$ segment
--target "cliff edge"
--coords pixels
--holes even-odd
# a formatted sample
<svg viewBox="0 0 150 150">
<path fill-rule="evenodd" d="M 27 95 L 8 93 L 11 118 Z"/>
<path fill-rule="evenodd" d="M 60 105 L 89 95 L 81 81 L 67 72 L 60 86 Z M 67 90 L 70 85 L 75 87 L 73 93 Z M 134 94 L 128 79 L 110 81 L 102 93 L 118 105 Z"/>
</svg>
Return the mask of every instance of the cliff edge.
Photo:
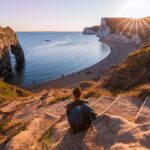
<svg viewBox="0 0 150 150">
<path fill-rule="evenodd" d="M 12 67 L 10 57 L 10 50 L 11 52 L 15 57 L 16 61 L 16 70 L 18 70 L 22 69 L 24 62 L 25 58 L 24 57 L 24 53 L 19 43 L 15 32 L 9 27 L 4 28 L 0 27 L 0 78 L 2 77 L 6 77 L 11 74 L 12 74 Z"/>
<path fill-rule="evenodd" d="M 83 31 L 83 34 L 86 35 L 96 35 L 100 27 L 101 26 L 95 26 L 91 27 L 85 27 Z"/>
</svg>

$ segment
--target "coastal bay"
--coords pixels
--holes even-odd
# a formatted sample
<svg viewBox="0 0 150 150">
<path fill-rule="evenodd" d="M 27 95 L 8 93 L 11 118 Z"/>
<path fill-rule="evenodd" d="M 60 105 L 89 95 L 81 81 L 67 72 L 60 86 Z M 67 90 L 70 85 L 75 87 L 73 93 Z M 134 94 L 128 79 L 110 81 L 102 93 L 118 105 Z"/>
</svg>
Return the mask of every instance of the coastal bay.
<svg viewBox="0 0 150 150">
<path fill-rule="evenodd" d="M 26 87 L 31 86 L 34 84 L 38 85 L 44 82 L 57 79 L 61 77 L 62 75 L 66 76 L 73 73 L 79 72 L 84 69 L 92 66 L 102 60 L 109 55 L 110 49 L 108 45 L 104 43 L 97 41 L 100 39 L 94 35 L 88 36 L 83 35 L 81 32 L 18 32 L 17 35 L 20 43 L 24 51 L 25 55 L 25 63 L 24 67 L 22 71 L 18 72 L 14 69 L 16 64 L 15 58 L 11 53 L 11 61 L 13 68 L 13 76 L 6 81 L 9 83 L 14 84 L 20 87 Z"/>
<path fill-rule="evenodd" d="M 126 43 L 115 41 L 105 40 L 101 40 L 111 48 L 111 51 L 108 56 L 104 59 L 93 65 L 92 66 L 82 70 L 82 71 L 67 75 L 59 78 L 55 80 L 50 81 L 36 85 L 28 87 L 27 89 L 38 91 L 45 89 L 52 88 L 50 87 L 57 88 L 61 88 L 74 87 L 76 86 L 83 81 L 99 78 L 103 73 L 107 71 L 114 65 L 116 65 L 120 63 L 128 57 L 129 53 L 130 53 L 137 49 L 136 45 L 135 45 L 132 43 Z"/>
</svg>

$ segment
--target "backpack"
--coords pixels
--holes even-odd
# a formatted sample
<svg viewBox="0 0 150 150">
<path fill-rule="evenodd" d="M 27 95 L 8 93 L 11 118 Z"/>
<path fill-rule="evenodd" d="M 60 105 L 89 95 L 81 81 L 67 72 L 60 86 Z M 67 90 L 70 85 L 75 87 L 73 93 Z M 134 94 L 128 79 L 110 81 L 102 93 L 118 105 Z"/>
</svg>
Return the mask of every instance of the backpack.
<svg viewBox="0 0 150 150">
<path fill-rule="evenodd" d="M 72 109 L 68 118 L 69 123 L 72 129 L 73 129 L 73 133 L 75 133 L 79 131 L 82 131 L 88 129 L 92 124 L 92 120 L 93 122 L 96 118 L 97 114 L 86 104 L 82 104 L 81 106 L 76 106 Z"/>
</svg>

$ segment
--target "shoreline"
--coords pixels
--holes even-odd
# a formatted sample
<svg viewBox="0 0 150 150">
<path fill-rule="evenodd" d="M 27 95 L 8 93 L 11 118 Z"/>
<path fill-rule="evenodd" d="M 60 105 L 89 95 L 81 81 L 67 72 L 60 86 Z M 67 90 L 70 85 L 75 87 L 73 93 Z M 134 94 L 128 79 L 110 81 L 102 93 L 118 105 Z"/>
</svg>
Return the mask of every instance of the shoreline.
<svg viewBox="0 0 150 150">
<path fill-rule="evenodd" d="M 99 62 L 92 66 L 82 70 L 80 72 L 76 72 L 65 76 L 63 77 L 52 80 L 39 84 L 32 86 L 26 87 L 25 89 L 38 92 L 38 91 L 45 90 L 51 88 L 72 88 L 76 86 L 80 83 L 87 80 L 91 80 L 93 79 L 100 78 L 101 74 L 101 72 L 103 72 L 109 69 L 114 65 L 116 65 L 120 63 L 125 59 L 127 58 L 128 54 L 136 49 L 134 45 L 130 43 L 125 43 L 113 41 L 102 40 L 101 42 L 105 43 L 106 44 L 110 47 L 111 51 L 108 56 Z"/>
</svg>

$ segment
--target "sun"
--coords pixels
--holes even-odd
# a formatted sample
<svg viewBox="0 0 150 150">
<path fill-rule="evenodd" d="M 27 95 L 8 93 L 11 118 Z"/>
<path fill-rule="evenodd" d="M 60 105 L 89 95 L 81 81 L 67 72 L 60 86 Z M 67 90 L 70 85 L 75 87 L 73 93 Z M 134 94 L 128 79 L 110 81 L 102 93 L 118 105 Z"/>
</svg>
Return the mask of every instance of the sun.
<svg viewBox="0 0 150 150">
<path fill-rule="evenodd" d="M 148 16 L 149 16 L 150 12 L 150 0 L 128 0 L 128 2 L 127 0 L 125 4 L 123 4 L 123 5 L 120 12 L 120 16 L 125 17 L 138 18 L 142 18 Z"/>
</svg>

